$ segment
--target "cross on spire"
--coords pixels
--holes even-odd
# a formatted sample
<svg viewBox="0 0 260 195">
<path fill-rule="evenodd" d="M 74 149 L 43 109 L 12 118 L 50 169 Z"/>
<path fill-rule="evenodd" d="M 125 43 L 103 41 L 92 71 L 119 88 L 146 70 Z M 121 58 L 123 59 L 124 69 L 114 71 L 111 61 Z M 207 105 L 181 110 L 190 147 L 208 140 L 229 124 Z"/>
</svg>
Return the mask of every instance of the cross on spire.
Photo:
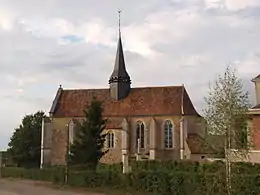
<svg viewBox="0 0 260 195">
<path fill-rule="evenodd" d="M 119 10 L 118 11 L 118 18 L 119 16 L 118 21 L 119 35 L 120 37 L 121 35 L 121 12 L 123 11 Z"/>
</svg>

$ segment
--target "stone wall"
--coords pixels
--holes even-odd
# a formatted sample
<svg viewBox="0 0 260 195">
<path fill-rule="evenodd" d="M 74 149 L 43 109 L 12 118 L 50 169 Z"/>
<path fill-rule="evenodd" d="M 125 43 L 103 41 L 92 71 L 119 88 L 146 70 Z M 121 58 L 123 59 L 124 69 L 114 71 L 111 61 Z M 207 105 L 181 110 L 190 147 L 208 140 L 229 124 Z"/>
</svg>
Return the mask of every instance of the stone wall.
<svg viewBox="0 0 260 195">
<path fill-rule="evenodd" d="M 105 133 L 109 132 L 114 134 L 114 148 L 109 148 L 105 147 L 107 146 L 106 142 L 105 145 L 104 150 L 108 150 L 108 152 L 102 157 L 101 162 L 104 163 L 112 164 L 115 163 L 120 163 L 122 161 L 121 148 L 121 139 L 122 135 L 121 129 L 109 129 L 105 131 Z"/>
<path fill-rule="evenodd" d="M 125 119 L 128 121 L 129 133 L 129 142 L 130 146 L 129 151 L 129 155 L 133 157 L 137 153 L 136 142 L 136 125 L 138 121 L 142 121 L 145 126 L 145 145 L 144 149 L 140 149 L 143 156 L 149 156 L 152 148 L 156 159 L 166 160 L 171 159 L 176 159 L 176 160 L 180 158 L 180 116 L 162 116 L 158 117 L 144 116 L 142 117 L 131 117 Z M 52 123 L 52 142 L 51 163 L 54 165 L 62 165 L 66 163 L 66 159 L 65 159 L 67 148 L 67 125 L 72 118 L 53 118 Z M 101 162 L 106 163 L 118 163 L 122 161 L 122 123 L 124 118 L 118 117 L 110 118 L 107 126 L 109 131 L 113 132 L 115 136 L 115 148 L 109 149 L 109 151 L 101 160 Z M 173 136 L 173 148 L 167 149 L 164 148 L 164 132 L 163 125 L 166 120 L 170 120 L 173 124 L 174 135 Z M 196 116 L 195 118 L 190 117 L 187 124 L 188 132 L 191 128 L 193 132 L 198 131 L 196 124 L 197 124 Z M 155 124 L 155 130 L 154 135 L 155 139 L 153 148 L 150 147 L 150 132 L 150 125 Z M 187 143 L 185 143 L 185 147 L 186 151 L 183 151 L 188 158 L 190 155 L 190 150 L 187 146 Z"/>
<path fill-rule="evenodd" d="M 52 121 L 52 144 L 51 151 L 52 149 L 51 156 L 51 164 L 54 165 L 65 165 L 66 163 L 66 159 L 68 135 L 68 127 L 66 126 L 69 122 L 72 119 L 68 118 L 53 118 Z"/>
</svg>

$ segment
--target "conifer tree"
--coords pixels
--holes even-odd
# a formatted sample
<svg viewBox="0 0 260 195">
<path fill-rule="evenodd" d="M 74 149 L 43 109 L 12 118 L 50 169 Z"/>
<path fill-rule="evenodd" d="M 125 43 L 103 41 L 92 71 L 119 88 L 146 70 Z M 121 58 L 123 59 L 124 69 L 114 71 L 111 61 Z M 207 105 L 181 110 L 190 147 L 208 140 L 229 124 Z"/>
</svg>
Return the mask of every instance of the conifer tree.
<svg viewBox="0 0 260 195">
<path fill-rule="evenodd" d="M 73 165 L 86 165 L 88 168 L 95 169 L 99 161 L 102 157 L 107 151 L 103 150 L 106 134 L 103 132 L 105 128 L 107 120 L 103 118 L 102 114 L 103 112 L 102 103 L 95 98 L 91 102 L 91 103 L 84 111 L 84 118 L 82 123 L 78 123 L 75 128 L 77 133 L 76 134 L 75 139 L 73 143 L 70 147 L 69 163 Z"/>
</svg>

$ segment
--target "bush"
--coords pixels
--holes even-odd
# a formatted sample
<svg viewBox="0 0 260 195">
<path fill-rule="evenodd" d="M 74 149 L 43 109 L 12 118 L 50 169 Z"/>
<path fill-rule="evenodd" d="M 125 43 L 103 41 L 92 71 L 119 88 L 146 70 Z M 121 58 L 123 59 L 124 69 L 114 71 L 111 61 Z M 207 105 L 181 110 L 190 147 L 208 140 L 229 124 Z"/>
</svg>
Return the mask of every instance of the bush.
<svg viewBox="0 0 260 195">
<path fill-rule="evenodd" d="M 99 163 L 97 167 L 97 171 L 113 171 L 119 173 L 121 173 L 123 168 L 122 163 L 114 164 L 109 164 Z"/>
<path fill-rule="evenodd" d="M 29 179 L 34 180 L 47 181 L 55 183 L 64 183 L 65 173 L 64 168 L 62 167 L 57 167 L 42 169 L 30 169 L 14 167 L 3 167 L 2 170 L 2 177 L 7 178 L 14 178 Z"/>
<path fill-rule="evenodd" d="M 113 165 L 108 165 L 100 164 L 96 170 L 86 170 L 82 171 L 78 166 L 78 170 L 71 168 L 68 177 L 68 184 L 72 186 L 86 187 L 91 188 L 128 189 L 132 191 L 157 195 L 226 195 L 225 178 L 225 166 L 223 162 L 217 162 L 205 164 L 200 164 L 188 161 L 182 162 L 167 162 L 147 161 L 145 162 L 138 162 L 132 164 L 134 172 L 127 174 L 122 174 L 121 164 Z M 258 175 L 260 166 L 246 163 L 233 164 L 232 185 L 232 194 L 237 195 L 260 194 L 260 176 Z M 38 180 L 49 181 L 56 183 L 64 183 L 65 170 L 64 167 L 56 167 L 41 169 L 30 169 L 3 167 L 3 177 L 11 177 Z"/>
</svg>

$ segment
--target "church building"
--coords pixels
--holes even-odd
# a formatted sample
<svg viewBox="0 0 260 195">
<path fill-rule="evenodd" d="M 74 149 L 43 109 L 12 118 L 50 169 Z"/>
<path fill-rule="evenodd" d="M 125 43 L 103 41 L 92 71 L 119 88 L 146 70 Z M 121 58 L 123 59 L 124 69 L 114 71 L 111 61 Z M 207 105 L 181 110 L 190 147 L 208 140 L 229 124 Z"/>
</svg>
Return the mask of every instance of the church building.
<svg viewBox="0 0 260 195">
<path fill-rule="evenodd" d="M 93 97 L 103 102 L 104 111 L 103 116 L 108 119 L 105 132 L 108 132 L 105 147 L 110 150 L 100 161 L 104 163 L 119 163 L 124 161 L 126 155 L 130 159 L 136 159 L 136 155 L 141 160 L 172 160 L 187 159 L 200 160 L 204 158 L 200 145 L 200 141 L 203 136 L 203 129 L 201 126 L 201 117 L 195 109 L 184 85 L 175 86 L 147 87 L 142 87 L 132 88 L 130 75 L 128 74 L 125 62 L 121 36 L 119 33 L 116 57 L 113 71 L 108 80 L 109 87 L 102 89 L 64 89 L 60 86 L 58 90 L 49 113 L 49 117 L 43 120 L 42 129 L 42 149 L 41 162 L 42 166 L 47 165 L 65 165 L 68 151 L 68 145 L 73 142 L 75 136 L 75 132 L 74 128 L 76 123 L 81 121 L 83 117 L 83 111 L 90 103 Z"/>
</svg>

